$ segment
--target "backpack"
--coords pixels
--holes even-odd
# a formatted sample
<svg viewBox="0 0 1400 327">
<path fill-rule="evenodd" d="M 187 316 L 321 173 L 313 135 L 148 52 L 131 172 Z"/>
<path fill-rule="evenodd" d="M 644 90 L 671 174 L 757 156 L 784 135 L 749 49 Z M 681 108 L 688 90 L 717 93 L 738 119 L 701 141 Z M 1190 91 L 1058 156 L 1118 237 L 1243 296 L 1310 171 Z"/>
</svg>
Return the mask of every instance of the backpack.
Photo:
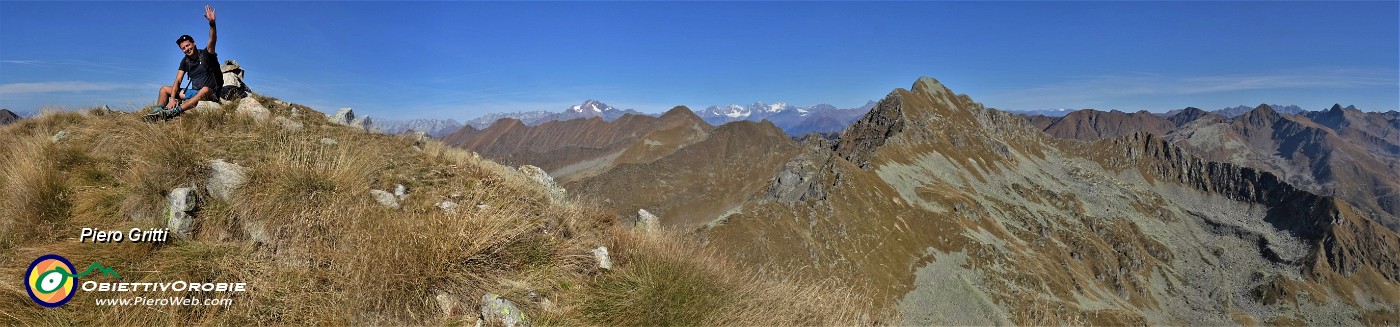
<svg viewBox="0 0 1400 327">
<path fill-rule="evenodd" d="M 245 72 L 238 64 L 236 60 L 227 60 L 221 68 L 221 72 L 218 76 L 220 87 L 217 94 L 219 98 L 228 101 L 237 100 L 247 96 L 251 91 L 244 82 L 244 76 Z"/>
</svg>

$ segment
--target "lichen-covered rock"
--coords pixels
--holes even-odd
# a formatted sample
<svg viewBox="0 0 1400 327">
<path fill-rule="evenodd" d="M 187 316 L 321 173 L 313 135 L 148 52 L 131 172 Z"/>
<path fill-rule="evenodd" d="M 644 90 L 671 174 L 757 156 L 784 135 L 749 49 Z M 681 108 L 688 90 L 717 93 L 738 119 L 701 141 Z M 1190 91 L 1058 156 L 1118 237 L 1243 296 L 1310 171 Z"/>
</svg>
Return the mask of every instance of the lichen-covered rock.
<svg viewBox="0 0 1400 327">
<path fill-rule="evenodd" d="M 482 297 L 482 301 L 480 309 L 481 313 L 481 319 L 489 325 L 503 325 L 508 327 L 525 326 L 531 326 L 527 318 L 517 305 L 510 301 L 505 299 L 494 293 L 487 293 Z"/>
<path fill-rule="evenodd" d="M 194 225 L 194 217 L 193 212 L 198 209 L 197 196 L 194 187 L 183 187 L 172 190 L 167 196 L 168 206 L 165 211 L 165 216 L 169 230 L 178 237 L 187 238 L 192 234 Z"/>
<path fill-rule="evenodd" d="M 660 228 L 659 218 L 644 209 L 639 209 L 637 214 L 636 227 L 638 229 L 647 232 L 657 232 Z"/>
<path fill-rule="evenodd" d="M 553 178 L 540 168 L 532 165 L 523 165 L 518 168 L 519 171 L 546 188 L 546 190 L 552 201 L 556 203 L 562 203 L 566 201 L 567 193 L 565 189 L 556 184 Z"/>
<path fill-rule="evenodd" d="M 209 164 L 212 172 L 205 186 L 209 194 L 214 198 L 226 201 L 231 200 L 233 190 L 237 188 L 246 182 L 245 174 L 248 169 L 236 164 L 227 162 L 222 159 L 211 160 Z"/>
</svg>

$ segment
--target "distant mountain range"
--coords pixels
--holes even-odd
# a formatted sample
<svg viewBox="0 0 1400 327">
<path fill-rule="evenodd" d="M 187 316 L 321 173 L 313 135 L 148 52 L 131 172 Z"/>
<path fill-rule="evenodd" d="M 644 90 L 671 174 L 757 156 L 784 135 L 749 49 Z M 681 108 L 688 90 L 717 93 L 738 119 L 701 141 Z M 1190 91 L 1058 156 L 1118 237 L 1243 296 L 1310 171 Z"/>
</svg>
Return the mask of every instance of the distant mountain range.
<svg viewBox="0 0 1400 327">
<path fill-rule="evenodd" d="M 1022 110 L 1007 110 L 1007 112 L 1028 116 L 1062 117 L 1079 110 L 1064 108 L 1062 109 Z M 1239 116 L 1254 109 L 1254 107 L 1242 105 L 1211 111 L 1226 118 L 1231 118 Z M 1297 105 L 1286 105 L 1270 104 L 1269 106 L 1275 111 L 1282 114 L 1297 114 L 1306 111 Z M 1185 109 L 1176 109 L 1160 115 L 1171 116 Z M 1353 106 L 1348 108 L 1355 109 Z"/>
<path fill-rule="evenodd" d="M 527 111 L 504 113 L 492 113 L 467 121 L 466 124 L 476 129 L 484 129 L 502 119 L 507 118 L 518 120 L 528 126 L 535 126 L 546 122 L 576 119 L 581 118 L 600 117 L 607 121 L 615 120 L 626 114 L 646 115 L 644 113 L 631 109 L 620 110 L 596 100 L 589 99 L 578 105 L 574 105 L 560 112 L 536 111 Z"/>
<path fill-rule="evenodd" d="M 716 126 L 735 121 L 756 121 L 768 120 L 788 134 L 795 137 L 808 133 L 830 133 L 839 132 L 870 110 L 876 102 L 870 100 L 866 105 L 856 108 L 840 109 L 828 104 L 819 104 L 807 107 L 797 107 L 781 102 L 769 104 L 758 102 L 743 106 L 735 104 L 710 106 L 696 114 L 708 123 Z"/>
<path fill-rule="evenodd" d="M 424 132 L 428 135 L 437 138 L 450 134 L 462 128 L 464 124 L 452 119 L 416 119 L 407 121 L 391 120 L 375 120 L 375 126 L 382 132 L 388 134 L 398 134 L 410 131 L 417 131 Z"/>
<path fill-rule="evenodd" d="M 788 134 L 794 137 L 809 133 L 837 133 L 874 107 L 875 101 L 869 101 L 866 105 L 856 108 L 840 109 L 828 104 L 819 104 L 807 107 L 797 107 L 781 102 L 769 104 L 758 102 L 748 105 L 731 104 L 722 106 L 715 105 L 693 113 L 698 117 L 710 125 L 717 126 L 736 121 L 756 121 L 768 120 Z M 506 113 L 492 113 L 467 121 L 466 125 L 478 130 L 484 129 L 502 119 L 508 118 L 517 120 L 527 126 L 535 126 L 548 122 L 582 118 L 599 117 L 606 121 L 613 121 L 627 114 L 657 116 L 650 114 L 646 114 L 630 109 L 620 110 L 596 100 L 587 100 L 581 104 L 572 106 L 560 112 L 536 111 L 526 111 Z"/>
<path fill-rule="evenodd" d="M 1030 110 L 1007 110 L 1007 112 L 1029 116 L 1061 117 L 1066 115 L 1071 112 L 1075 111 L 1074 109 L 1064 108 L 1059 109 L 1052 109 Z"/>
</svg>

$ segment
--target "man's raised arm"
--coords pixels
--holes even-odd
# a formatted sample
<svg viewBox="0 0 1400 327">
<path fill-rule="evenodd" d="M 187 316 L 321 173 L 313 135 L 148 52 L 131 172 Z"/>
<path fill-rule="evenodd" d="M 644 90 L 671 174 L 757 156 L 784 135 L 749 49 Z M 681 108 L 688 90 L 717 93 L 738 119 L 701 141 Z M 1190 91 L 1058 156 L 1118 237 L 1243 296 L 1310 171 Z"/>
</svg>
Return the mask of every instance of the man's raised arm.
<svg viewBox="0 0 1400 327">
<path fill-rule="evenodd" d="M 210 29 L 209 34 L 209 40 L 206 49 L 207 52 L 211 54 L 216 54 L 215 47 L 217 39 L 216 31 L 215 16 L 215 10 L 210 6 L 206 4 L 204 17 L 208 20 Z"/>
</svg>

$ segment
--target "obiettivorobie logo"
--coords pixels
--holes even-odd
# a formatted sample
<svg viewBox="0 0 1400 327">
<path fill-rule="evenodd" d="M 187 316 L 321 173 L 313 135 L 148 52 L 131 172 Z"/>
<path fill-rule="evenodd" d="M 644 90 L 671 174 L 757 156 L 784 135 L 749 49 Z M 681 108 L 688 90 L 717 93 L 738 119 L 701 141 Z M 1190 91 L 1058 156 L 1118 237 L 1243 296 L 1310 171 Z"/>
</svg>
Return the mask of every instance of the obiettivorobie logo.
<svg viewBox="0 0 1400 327">
<path fill-rule="evenodd" d="M 53 308 L 60 306 L 68 302 L 76 292 L 75 288 L 78 283 L 78 278 L 85 276 L 95 271 L 100 271 L 109 276 L 120 278 L 118 274 L 109 268 L 95 262 L 84 271 L 78 274 L 70 261 L 58 254 L 48 254 L 35 259 L 26 272 L 24 280 L 27 292 L 31 299 L 42 306 Z"/>
<path fill-rule="evenodd" d="M 47 254 L 36 259 L 30 266 L 24 277 L 25 287 L 31 299 L 44 307 L 55 308 L 68 303 L 77 291 L 114 295 L 119 297 L 100 297 L 95 299 L 95 304 L 101 306 L 156 305 L 160 306 L 171 305 L 219 305 L 226 306 L 232 304 L 232 297 L 204 297 L 209 295 L 220 294 L 228 295 L 247 291 L 247 282 L 201 282 L 187 281 L 119 282 L 79 281 L 79 278 L 98 272 L 113 278 L 123 278 L 112 269 L 95 262 L 79 273 L 68 259 L 56 254 Z M 172 292 L 180 292 L 186 294 L 167 297 L 150 297 L 151 292 L 157 293 Z M 134 297 L 121 297 L 121 293 L 138 295 Z"/>
</svg>

